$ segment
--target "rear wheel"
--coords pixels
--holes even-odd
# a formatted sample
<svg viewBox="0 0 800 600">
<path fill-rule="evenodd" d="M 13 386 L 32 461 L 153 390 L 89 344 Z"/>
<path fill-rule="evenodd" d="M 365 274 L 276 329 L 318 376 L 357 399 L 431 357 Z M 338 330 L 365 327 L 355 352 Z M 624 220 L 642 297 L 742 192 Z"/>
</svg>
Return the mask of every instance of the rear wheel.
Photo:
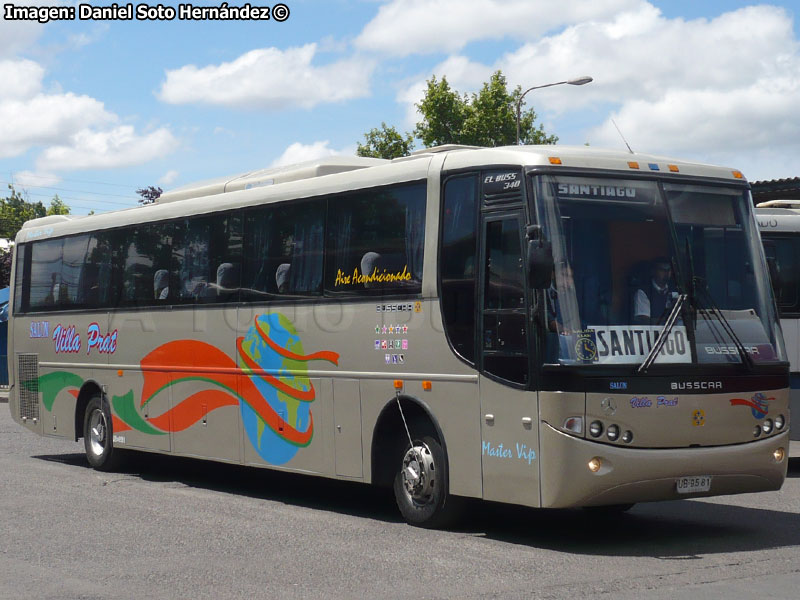
<svg viewBox="0 0 800 600">
<path fill-rule="evenodd" d="M 113 440 L 112 421 L 107 404 L 103 402 L 101 396 L 97 395 L 89 399 L 84 417 L 84 440 L 85 452 L 88 462 L 94 469 L 102 471 L 111 471 L 117 468 L 121 462 L 121 452 L 113 448 Z"/>
<path fill-rule="evenodd" d="M 402 452 L 398 453 L 398 463 L 393 486 L 396 501 L 402 515 L 409 524 L 429 528 L 439 527 L 452 523 L 457 516 L 456 500 L 448 495 L 448 475 L 445 454 L 438 440 L 430 436 L 426 436 L 419 440 L 415 440 L 413 446 L 405 442 Z"/>
</svg>

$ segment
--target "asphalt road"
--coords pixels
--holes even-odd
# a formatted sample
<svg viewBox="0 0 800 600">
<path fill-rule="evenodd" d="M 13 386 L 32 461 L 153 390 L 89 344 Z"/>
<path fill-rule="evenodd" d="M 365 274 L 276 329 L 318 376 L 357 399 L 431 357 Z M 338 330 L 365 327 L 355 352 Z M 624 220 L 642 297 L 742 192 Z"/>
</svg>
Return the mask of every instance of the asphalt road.
<svg viewBox="0 0 800 600">
<path fill-rule="evenodd" d="M 450 531 L 427 531 L 401 523 L 389 494 L 359 485 L 153 455 L 139 455 L 123 473 L 103 474 L 88 468 L 79 443 L 36 437 L 14 424 L 5 404 L 0 404 L 0 598 L 73 599 L 224 598 L 520 598 L 707 599 L 766 598 L 797 599 L 800 593 L 800 462 L 792 462 L 788 480 L 780 492 L 636 506 L 626 515 L 612 518 L 575 511 L 538 511 L 487 503 L 473 503 L 463 524 Z"/>
</svg>

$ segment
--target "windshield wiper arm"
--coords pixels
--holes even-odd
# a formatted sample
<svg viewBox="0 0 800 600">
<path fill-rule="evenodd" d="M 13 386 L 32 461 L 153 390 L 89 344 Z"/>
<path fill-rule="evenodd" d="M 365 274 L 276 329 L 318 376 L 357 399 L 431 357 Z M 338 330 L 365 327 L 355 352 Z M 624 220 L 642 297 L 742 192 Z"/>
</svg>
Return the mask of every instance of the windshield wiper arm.
<svg viewBox="0 0 800 600">
<path fill-rule="evenodd" d="M 662 331 L 649 353 L 637 370 L 640 373 L 646 372 L 653 363 L 665 344 L 668 336 L 675 324 L 682 307 L 688 296 L 685 292 L 679 295 L 665 323 Z"/>
<path fill-rule="evenodd" d="M 708 305 L 713 316 L 715 316 L 736 347 L 743 364 L 747 366 L 749 370 L 755 369 L 755 364 L 751 356 L 747 351 L 743 344 L 736 334 L 729 322 L 717 305 L 713 299 L 704 282 L 701 289 Z M 707 310 L 701 309 L 704 314 Z M 709 323 L 712 320 L 708 319 Z"/>
</svg>

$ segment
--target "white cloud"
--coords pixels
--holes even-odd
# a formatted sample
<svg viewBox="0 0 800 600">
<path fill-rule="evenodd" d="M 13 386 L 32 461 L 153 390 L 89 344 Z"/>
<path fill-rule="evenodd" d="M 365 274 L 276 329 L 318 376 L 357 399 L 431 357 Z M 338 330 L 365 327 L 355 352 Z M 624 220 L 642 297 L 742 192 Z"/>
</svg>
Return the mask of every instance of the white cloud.
<svg viewBox="0 0 800 600">
<path fill-rule="evenodd" d="M 457 52 L 471 42 L 481 40 L 493 40 L 511 37 L 522 39 L 534 39 L 555 28 L 574 23 L 606 17 L 640 4 L 643 0 L 562 0 L 556 3 L 549 0 L 393 0 L 381 8 L 375 18 L 367 24 L 355 41 L 356 47 L 368 51 L 376 51 L 397 56 L 438 52 Z"/>
<path fill-rule="evenodd" d="M 22 189 L 41 187 L 51 187 L 58 184 L 63 180 L 59 176 L 49 173 L 26 171 L 14 172 L 14 185 Z"/>
<path fill-rule="evenodd" d="M 559 34 L 527 44 L 497 62 L 512 83 L 527 86 L 547 83 L 587 74 L 594 77 L 594 82 L 579 90 L 563 86 L 535 92 L 538 102 L 552 110 L 571 109 L 600 101 L 616 103 L 644 99 L 658 101 L 668 92 L 676 89 L 732 91 L 749 85 L 757 79 L 779 76 L 797 64 L 798 44 L 793 35 L 791 20 L 783 9 L 767 6 L 750 7 L 724 14 L 714 20 L 700 19 L 689 21 L 665 18 L 654 6 L 645 3 L 635 10 L 621 13 L 607 21 L 582 23 L 568 28 Z"/>
<path fill-rule="evenodd" d="M 89 97 L 69 93 L 49 95 L 42 94 L 23 100 L 0 100 L 0 158 L 15 156 L 23 153 L 33 146 L 58 143 L 89 126 L 105 125 L 116 122 L 117 116 L 105 110 L 103 103 Z"/>
<path fill-rule="evenodd" d="M 157 184 L 162 185 L 168 186 L 174 183 L 179 176 L 179 172 L 175 170 L 168 170 L 162 177 L 157 180 Z"/>
<path fill-rule="evenodd" d="M 106 131 L 93 131 L 86 129 L 78 132 L 71 137 L 68 144 L 57 145 L 46 148 L 36 160 L 37 169 L 56 171 L 86 169 L 106 169 L 141 164 L 168 154 L 176 149 L 178 141 L 168 129 L 162 128 L 143 135 L 137 134 L 132 126 L 125 125 Z"/>
<path fill-rule="evenodd" d="M 201 103 L 236 107 L 273 109 L 299 106 L 310 108 L 320 103 L 346 100 L 367 96 L 370 75 L 374 67 L 372 61 L 361 58 L 348 59 L 320 66 L 311 65 L 316 53 L 316 44 L 282 50 L 275 48 L 265 48 L 249 51 L 233 61 L 199 68 L 193 64 L 166 72 L 166 78 L 158 95 L 162 101 L 173 104 Z"/>
<path fill-rule="evenodd" d="M 0 102 L 6 99 L 21 99 L 28 98 L 38 93 L 41 89 L 44 70 L 40 65 L 30 60 L 14 60 L 6 59 L 0 61 L 0 98 Z"/>
<path fill-rule="evenodd" d="M 339 150 L 329 148 L 329 140 L 315 142 L 309 145 L 296 142 L 287 147 L 281 156 L 274 161 L 270 166 L 275 167 L 288 165 L 313 160 L 339 155 L 355 155 L 355 146 L 349 146 Z"/>
</svg>

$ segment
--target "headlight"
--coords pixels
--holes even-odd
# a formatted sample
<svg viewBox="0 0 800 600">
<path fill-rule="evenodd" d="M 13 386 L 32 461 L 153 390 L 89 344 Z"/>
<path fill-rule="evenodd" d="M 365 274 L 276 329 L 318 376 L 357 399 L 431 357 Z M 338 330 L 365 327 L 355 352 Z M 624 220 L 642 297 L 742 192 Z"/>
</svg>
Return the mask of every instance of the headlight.
<svg viewBox="0 0 800 600">
<path fill-rule="evenodd" d="M 589 430 L 589 434 L 596 438 L 603 434 L 603 424 L 599 421 L 594 421 L 590 425 Z"/>
<path fill-rule="evenodd" d="M 569 431 L 576 434 L 583 434 L 583 417 L 577 416 L 572 417 L 568 417 L 564 422 L 562 427 L 565 431 Z"/>
<path fill-rule="evenodd" d="M 616 425 L 610 425 L 607 430 L 607 436 L 610 441 L 616 441 L 619 436 L 619 427 Z"/>
<path fill-rule="evenodd" d="M 768 418 L 762 423 L 761 427 L 764 434 L 769 434 L 772 432 L 773 428 L 773 421 Z"/>
<path fill-rule="evenodd" d="M 633 440 L 633 435 L 632 431 L 628 430 L 627 430 L 622 434 L 622 438 L 621 438 L 624 443 L 631 443 Z"/>
<path fill-rule="evenodd" d="M 783 415 L 779 415 L 775 418 L 774 425 L 777 430 L 780 430 L 784 427 L 785 423 L 785 418 Z"/>
</svg>

